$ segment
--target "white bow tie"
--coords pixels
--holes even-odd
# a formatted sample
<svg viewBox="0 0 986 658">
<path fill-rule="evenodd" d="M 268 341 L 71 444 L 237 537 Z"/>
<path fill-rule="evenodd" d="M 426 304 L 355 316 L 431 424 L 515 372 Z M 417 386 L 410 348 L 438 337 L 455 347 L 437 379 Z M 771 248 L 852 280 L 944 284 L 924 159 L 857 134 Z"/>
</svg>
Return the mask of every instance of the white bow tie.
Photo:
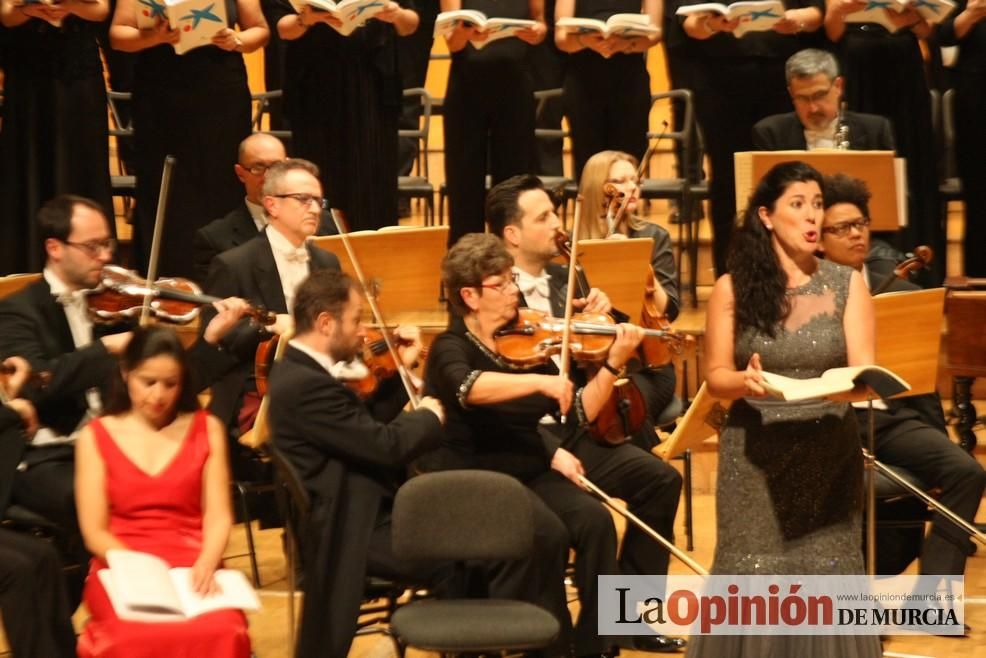
<svg viewBox="0 0 986 658">
<path fill-rule="evenodd" d="M 354 360 L 345 362 L 334 362 L 329 371 L 332 376 L 339 380 L 359 380 L 364 378 L 369 374 L 369 370 L 363 362 L 355 358 Z"/>
<path fill-rule="evenodd" d="M 535 293 L 545 298 L 550 298 L 550 277 L 547 273 L 537 277 L 529 275 L 525 273 L 521 273 L 517 283 L 522 294 L 527 297 Z"/>
<path fill-rule="evenodd" d="M 283 254 L 287 262 L 297 263 L 301 263 L 303 264 L 308 262 L 310 257 L 307 248 L 301 247 L 296 249 L 285 251 Z"/>
<path fill-rule="evenodd" d="M 84 304 L 85 296 L 85 291 L 81 290 L 77 290 L 75 291 L 64 291 L 54 295 L 56 302 L 65 307 L 72 306 L 78 306 Z"/>
</svg>

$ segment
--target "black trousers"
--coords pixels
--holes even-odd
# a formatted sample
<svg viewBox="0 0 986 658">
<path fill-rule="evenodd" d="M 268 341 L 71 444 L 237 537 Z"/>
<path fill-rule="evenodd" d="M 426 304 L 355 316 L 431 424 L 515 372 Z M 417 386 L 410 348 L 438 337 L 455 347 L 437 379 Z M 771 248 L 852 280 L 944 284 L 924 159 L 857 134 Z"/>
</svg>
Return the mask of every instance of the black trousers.
<svg viewBox="0 0 986 658">
<path fill-rule="evenodd" d="M 961 70 L 956 73 L 955 123 L 956 127 L 956 152 L 958 171 L 963 183 L 965 210 L 965 235 L 963 246 L 965 275 L 973 277 L 986 277 L 986 183 L 986 162 L 983 157 L 986 147 L 986 128 L 981 124 L 986 107 L 986 72 Z"/>
<path fill-rule="evenodd" d="M 986 473 L 976 460 L 948 438 L 946 434 L 922 421 L 912 410 L 904 408 L 895 412 L 874 410 L 877 459 L 890 466 L 899 466 L 913 473 L 927 485 L 940 487 L 942 491 L 940 502 L 965 520 L 972 522 L 980 503 L 986 483 Z M 920 561 L 920 574 L 964 574 L 967 556 L 973 552 L 974 547 L 967 534 L 937 512 L 933 518 L 930 532 L 924 540 Z M 868 411 L 857 409 L 857 418 L 864 443 L 868 426 Z"/>
<path fill-rule="evenodd" d="M 475 67 L 453 59 L 444 107 L 445 169 L 449 202 L 450 246 L 466 233 L 485 231 L 485 211 L 487 161 L 492 186 L 516 174 L 530 173 L 533 161 L 535 134 L 533 84 L 529 74 L 523 67 L 504 64 L 496 67 Z"/>
<path fill-rule="evenodd" d="M 650 104 L 650 80 L 643 55 L 618 54 L 607 60 L 592 51 L 571 56 L 564 84 L 565 109 L 570 124 L 575 168 L 574 179 L 579 180 L 586 161 L 593 155 L 604 150 L 617 150 L 629 153 L 639 160 L 647 150 L 647 135 Z"/>
<path fill-rule="evenodd" d="M 53 658 L 74 658 L 76 644 L 67 597 L 63 586 L 61 565 L 55 549 L 45 541 L 0 529 L 0 607 L 4 628 L 14 656 L 20 658 L 48 657 Z"/>
<path fill-rule="evenodd" d="M 732 230 L 738 210 L 735 197 L 735 182 L 734 153 L 753 150 L 752 127 L 757 121 L 773 114 L 789 112 L 791 107 L 784 76 L 784 58 L 735 58 L 718 57 L 706 59 L 700 62 L 701 73 L 693 77 L 696 114 L 703 133 L 711 168 L 709 186 L 711 215 L 713 231 L 713 255 L 717 276 L 726 273 L 726 258 Z"/>
</svg>

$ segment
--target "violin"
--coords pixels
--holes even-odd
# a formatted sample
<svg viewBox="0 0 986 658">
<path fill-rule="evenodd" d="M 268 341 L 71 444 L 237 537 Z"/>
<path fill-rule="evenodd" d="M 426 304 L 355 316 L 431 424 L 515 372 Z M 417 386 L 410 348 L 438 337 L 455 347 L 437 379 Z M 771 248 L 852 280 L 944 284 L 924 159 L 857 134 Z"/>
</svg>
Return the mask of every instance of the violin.
<svg viewBox="0 0 986 658">
<path fill-rule="evenodd" d="M 201 289 L 191 280 L 180 278 L 161 278 L 151 284 L 133 272 L 118 266 L 106 265 L 102 271 L 99 286 L 85 293 L 90 313 L 95 322 L 109 323 L 137 317 L 141 314 L 145 299 L 150 298 L 149 310 L 156 319 L 173 324 L 186 324 L 197 318 L 200 306 L 212 304 L 222 300 L 216 297 L 202 294 Z M 247 314 L 263 325 L 274 324 L 277 315 L 260 307 L 251 307 Z"/>
<path fill-rule="evenodd" d="M 896 279 L 907 280 L 911 274 L 920 270 L 929 265 L 933 260 L 933 251 L 931 247 L 924 245 L 920 245 L 914 248 L 913 255 L 898 263 L 893 272 L 893 276 L 888 276 L 872 294 L 876 295 L 886 291 Z"/>
<path fill-rule="evenodd" d="M 378 329 L 368 329 L 363 344 L 360 356 L 368 371 L 362 379 L 345 380 L 344 384 L 353 391 L 362 399 L 367 399 L 376 391 L 381 382 L 398 374 L 398 367 L 393 354 L 389 349 L 382 331 Z M 412 345 L 413 341 L 401 337 L 395 332 L 388 330 L 390 341 L 393 346 Z"/>
</svg>

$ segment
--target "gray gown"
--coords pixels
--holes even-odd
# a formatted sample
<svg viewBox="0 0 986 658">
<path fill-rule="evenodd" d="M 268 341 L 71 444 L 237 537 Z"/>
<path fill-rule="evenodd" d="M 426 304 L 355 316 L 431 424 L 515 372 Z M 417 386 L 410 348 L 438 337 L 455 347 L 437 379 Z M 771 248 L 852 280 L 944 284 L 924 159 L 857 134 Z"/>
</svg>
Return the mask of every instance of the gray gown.
<svg viewBox="0 0 986 658">
<path fill-rule="evenodd" d="M 733 403 L 720 432 L 717 491 L 717 542 L 712 573 L 719 574 L 856 574 L 864 572 L 861 541 L 862 455 L 854 416 L 848 404 L 822 401 L 793 402 L 741 399 Z M 759 352 L 764 370 L 795 378 L 813 378 L 830 368 L 848 365 L 843 320 L 852 269 L 823 260 L 808 283 L 790 291 L 791 311 L 773 338 L 748 328 L 739 333 L 734 346 L 736 367 L 743 370 L 754 352 Z M 789 658 L 797 656 L 816 658 L 881 657 L 881 646 L 877 636 L 774 636 L 694 636 L 689 645 L 688 656 L 716 658 Z"/>
</svg>

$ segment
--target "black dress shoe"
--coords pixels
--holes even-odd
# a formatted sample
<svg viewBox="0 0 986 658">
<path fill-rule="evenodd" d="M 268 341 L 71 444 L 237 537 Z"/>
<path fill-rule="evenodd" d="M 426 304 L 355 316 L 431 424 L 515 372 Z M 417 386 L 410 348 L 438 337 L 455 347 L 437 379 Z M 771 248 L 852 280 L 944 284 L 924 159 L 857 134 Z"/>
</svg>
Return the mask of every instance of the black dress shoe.
<svg viewBox="0 0 986 658">
<path fill-rule="evenodd" d="M 633 649 L 640 651 L 666 653 L 680 652 L 687 645 L 687 641 L 681 638 L 670 637 L 662 635 L 656 635 L 652 636 L 635 636 L 633 639 Z"/>
</svg>

